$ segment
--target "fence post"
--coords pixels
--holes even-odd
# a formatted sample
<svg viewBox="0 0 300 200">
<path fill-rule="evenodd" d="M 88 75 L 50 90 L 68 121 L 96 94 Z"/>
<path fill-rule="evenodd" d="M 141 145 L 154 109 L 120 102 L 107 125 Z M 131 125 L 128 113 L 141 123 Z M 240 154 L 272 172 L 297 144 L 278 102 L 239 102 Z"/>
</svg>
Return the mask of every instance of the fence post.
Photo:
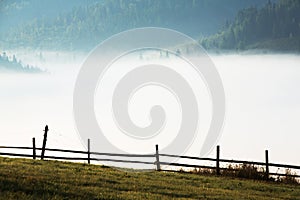
<svg viewBox="0 0 300 200">
<path fill-rule="evenodd" d="M 220 175 L 220 165 L 219 161 L 220 157 L 220 147 L 221 146 L 217 145 L 216 156 L 216 174 L 219 175 Z"/>
<path fill-rule="evenodd" d="M 90 164 L 90 139 L 88 139 L 88 164 Z"/>
<path fill-rule="evenodd" d="M 269 179 L 269 161 L 268 150 L 265 150 L 265 155 L 266 169 L 266 179 Z"/>
<path fill-rule="evenodd" d="M 32 138 L 33 148 L 33 159 L 36 159 L 36 150 L 35 137 Z"/>
<path fill-rule="evenodd" d="M 48 127 L 48 125 L 45 126 L 44 135 L 43 144 L 42 148 L 41 157 L 42 161 L 44 159 L 45 151 L 47 139 L 47 134 L 49 130 Z"/>
<path fill-rule="evenodd" d="M 159 151 L 157 143 L 156 146 L 156 163 L 157 171 L 160 171 L 161 170 L 160 166 L 159 155 Z"/>
</svg>

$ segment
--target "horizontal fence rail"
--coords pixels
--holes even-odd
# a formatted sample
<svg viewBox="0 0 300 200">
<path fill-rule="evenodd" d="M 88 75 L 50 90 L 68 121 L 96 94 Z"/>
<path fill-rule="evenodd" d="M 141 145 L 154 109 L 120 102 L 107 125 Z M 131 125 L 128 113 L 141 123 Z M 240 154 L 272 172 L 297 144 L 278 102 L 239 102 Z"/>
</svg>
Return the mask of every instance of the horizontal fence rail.
<svg viewBox="0 0 300 200">
<path fill-rule="evenodd" d="M 46 159 L 62 160 L 79 161 L 87 161 L 89 165 L 91 161 L 109 162 L 128 163 L 141 164 L 152 165 L 156 166 L 156 170 L 161 170 L 161 166 L 167 166 L 182 167 L 204 169 L 208 169 L 215 170 L 217 175 L 221 174 L 221 171 L 234 171 L 239 169 L 233 168 L 220 167 L 220 163 L 239 164 L 245 164 L 250 165 L 261 166 L 266 170 L 258 173 L 264 173 L 269 179 L 269 176 L 287 176 L 291 177 L 300 178 L 300 175 L 294 174 L 289 174 L 268 172 L 270 167 L 275 167 L 292 170 L 300 170 L 300 166 L 284 164 L 270 163 L 267 149 L 265 152 L 266 159 L 265 162 L 259 162 L 243 160 L 225 159 L 220 159 L 220 148 L 221 147 L 217 146 L 216 158 L 204 158 L 192 156 L 184 156 L 169 154 L 160 154 L 158 150 L 158 146 L 156 144 L 155 153 L 151 154 L 134 154 L 112 153 L 106 153 L 96 152 L 90 151 L 90 140 L 88 140 L 88 150 L 86 151 L 73 150 L 50 148 L 45 148 L 45 145 L 41 148 L 36 147 L 35 138 L 33 138 L 33 147 L 15 146 L 0 146 L 0 155 L 3 156 L 19 157 L 30 158 L 37 159 L 35 158 Z M 198 161 L 207 161 L 215 163 L 213 166 L 194 164 L 181 163 L 165 162 L 164 157 L 183 159 Z M 44 152 L 58 152 L 67 153 L 78 154 L 82 155 L 77 157 L 68 156 L 58 156 L 48 155 Z M 2 152 L 3 149 L 31 150 L 32 154 L 17 153 L 7 152 Z M 153 158 L 153 162 L 147 161 L 135 160 L 117 159 L 114 157 L 133 158 Z M 43 153 L 41 155 L 37 155 L 36 151 L 40 151 Z M 104 156 L 108 158 L 98 158 L 94 156 Z"/>
</svg>

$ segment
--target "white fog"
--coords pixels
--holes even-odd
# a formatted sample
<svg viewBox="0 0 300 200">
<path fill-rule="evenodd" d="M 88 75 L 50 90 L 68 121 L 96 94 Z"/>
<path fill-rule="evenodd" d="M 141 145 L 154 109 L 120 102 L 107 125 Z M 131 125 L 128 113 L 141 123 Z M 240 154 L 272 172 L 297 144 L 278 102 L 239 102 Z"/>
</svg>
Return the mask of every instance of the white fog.
<svg viewBox="0 0 300 200">
<path fill-rule="evenodd" d="M 264 161 L 264 150 L 269 149 L 270 162 L 285 163 L 300 165 L 300 160 L 294 156 L 300 151 L 300 128 L 299 124 L 300 114 L 300 95 L 299 91 L 300 79 L 300 56 L 284 54 L 264 55 L 227 55 L 210 55 L 218 70 L 222 79 L 225 90 L 226 100 L 226 118 L 222 135 L 218 143 L 221 147 L 221 156 L 225 158 Z M 1 113 L 0 118 L 0 145 L 11 146 L 31 146 L 31 137 L 37 137 L 37 145 L 41 145 L 44 125 L 48 124 L 50 129 L 47 147 L 52 148 L 59 148 L 80 150 L 84 149 L 77 132 L 73 116 L 73 89 L 79 69 L 86 55 L 79 53 L 73 54 L 44 52 L 43 56 L 44 60 L 39 60 L 37 54 L 19 51 L 17 56 L 26 63 L 41 66 L 50 72 L 46 74 L 14 74 L 0 73 L 0 97 L 1 101 L 0 108 Z M 213 152 L 207 157 L 214 157 L 216 153 Z M 189 151 L 188 155 L 200 153 Z"/>
</svg>

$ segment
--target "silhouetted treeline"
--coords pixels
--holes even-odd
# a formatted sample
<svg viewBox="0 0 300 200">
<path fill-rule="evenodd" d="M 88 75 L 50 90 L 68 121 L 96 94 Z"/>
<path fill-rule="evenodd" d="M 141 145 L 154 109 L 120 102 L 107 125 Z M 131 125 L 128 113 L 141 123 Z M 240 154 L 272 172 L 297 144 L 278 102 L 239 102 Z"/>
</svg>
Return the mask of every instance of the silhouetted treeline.
<svg viewBox="0 0 300 200">
<path fill-rule="evenodd" d="M 259 9 L 255 7 L 251 7 L 240 11 L 232 23 L 227 22 L 222 30 L 218 33 L 202 40 L 201 43 L 206 49 L 236 49 L 240 50 L 249 49 L 264 49 L 275 50 L 296 51 L 300 51 L 300 0 L 280 0 L 276 3 L 268 2 L 264 7 Z"/>
<path fill-rule="evenodd" d="M 12 59 L 9 59 L 9 58 L 6 53 L 7 52 L 3 52 L 1 56 L 0 54 L 0 71 L 15 72 L 19 72 L 34 73 L 38 73 L 45 72 L 40 69 L 40 68 L 32 66 L 27 64 L 28 65 L 23 65 L 19 59 L 18 61 L 15 55 L 12 56 Z"/>
<path fill-rule="evenodd" d="M 194 37 L 198 37 L 201 35 L 209 35 L 214 33 L 221 28 L 222 24 L 224 24 L 226 19 L 233 19 L 238 10 L 253 5 L 261 5 L 267 0 L 228 0 L 224 1 L 220 0 L 109 0 L 101 1 L 95 3 L 78 5 L 70 12 L 62 12 L 54 17 L 48 16 L 32 20 L 31 21 L 16 27 L 12 24 L 12 28 L 2 35 L 2 46 L 12 48 L 22 46 L 37 48 L 71 49 L 92 48 L 101 41 L 118 32 L 133 28 L 149 26 L 154 26 L 170 28 L 183 32 Z M 29 1 L 29 6 L 34 6 Z M 46 8 L 35 8 L 38 9 L 48 9 Z"/>
</svg>

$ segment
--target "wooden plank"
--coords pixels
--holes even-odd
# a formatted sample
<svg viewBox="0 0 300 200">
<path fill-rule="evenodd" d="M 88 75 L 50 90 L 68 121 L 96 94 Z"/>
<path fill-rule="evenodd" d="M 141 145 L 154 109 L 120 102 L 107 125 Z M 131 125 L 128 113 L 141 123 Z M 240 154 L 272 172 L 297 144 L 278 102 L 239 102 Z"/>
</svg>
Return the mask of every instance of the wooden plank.
<svg viewBox="0 0 300 200">
<path fill-rule="evenodd" d="M 129 163 L 144 164 L 149 164 L 153 165 L 155 163 L 153 162 L 141 161 L 131 160 L 127 160 L 111 159 L 105 159 L 91 158 L 91 160 L 98 161 L 114 162 L 120 162 Z"/>
<path fill-rule="evenodd" d="M 161 170 L 160 165 L 159 154 L 159 150 L 158 145 L 157 143 L 155 147 L 156 149 L 156 156 L 155 154 L 156 160 L 156 170 L 159 171 Z"/>
<path fill-rule="evenodd" d="M 276 167 L 286 168 L 291 169 L 300 169 L 300 166 L 289 165 L 287 164 L 283 164 L 269 163 L 269 166 Z"/>
<path fill-rule="evenodd" d="M 0 146 L 0 149 L 27 149 L 31 150 L 33 148 L 31 147 L 27 147 L 15 146 L 17 147 L 9 146 Z"/>
<path fill-rule="evenodd" d="M 162 162 L 161 160 L 160 164 L 163 165 L 176 166 L 181 167 L 185 167 L 200 168 L 215 169 L 215 166 L 204 166 L 200 165 L 188 164 L 180 163 L 176 163 Z"/>
<path fill-rule="evenodd" d="M 0 155 L 8 156 L 23 157 L 28 157 L 32 158 L 32 154 L 26 154 L 12 153 L 6 153 L 0 152 Z"/>
<path fill-rule="evenodd" d="M 33 152 L 33 159 L 36 159 L 36 144 L 34 136 L 32 139 L 33 147 L 32 146 Z"/>
<path fill-rule="evenodd" d="M 168 154 L 158 154 L 161 156 L 171 157 L 182 158 L 188 159 L 199 160 L 215 161 L 217 160 L 214 158 L 205 158 L 190 156 L 183 156 Z"/>
<path fill-rule="evenodd" d="M 47 125 L 45 126 L 44 135 L 43 142 L 41 156 L 42 161 L 44 158 L 46 145 L 47 139 L 47 134 L 49 130 L 48 126 Z"/>
<path fill-rule="evenodd" d="M 217 145 L 216 154 L 216 174 L 219 175 L 220 175 L 220 147 L 221 146 Z"/>
<path fill-rule="evenodd" d="M 220 162 L 230 163 L 245 164 L 249 164 L 258 165 L 265 166 L 265 162 L 248 161 L 244 160 L 240 160 L 226 159 L 219 159 Z"/>
<path fill-rule="evenodd" d="M 283 176 L 290 177 L 300 178 L 300 175 L 296 174 L 291 174 L 277 173 L 271 173 L 270 171 L 269 175 L 279 176 Z"/>
<path fill-rule="evenodd" d="M 265 150 L 265 160 L 266 164 L 265 162 L 266 170 L 266 178 L 268 181 L 269 177 L 269 161 L 268 150 Z"/>
<path fill-rule="evenodd" d="M 155 157 L 155 155 L 153 154 L 124 154 L 108 153 L 104 153 L 94 152 L 90 152 L 91 154 L 96 155 L 109 156 L 124 157 Z"/>
<path fill-rule="evenodd" d="M 88 155 L 88 164 L 90 164 L 90 139 L 88 139 L 88 153 L 87 151 Z"/>
<path fill-rule="evenodd" d="M 84 157 L 70 157 L 56 156 L 46 156 L 45 154 L 44 158 L 52 159 L 65 160 L 87 160 L 87 158 L 86 157 L 82 158 Z M 36 157 L 40 157 L 42 156 L 38 156 Z"/>
<path fill-rule="evenodd" d="M 60 149 L 50 148 L 46 148 L 44 149 L 48 151 L 61 152 L 72 153 L 87 154 L 87 152 L 85 151 L 72 150 Z M 42 150 L 42 148 L 35 148 L 38 150 Z"/>
</svg>

